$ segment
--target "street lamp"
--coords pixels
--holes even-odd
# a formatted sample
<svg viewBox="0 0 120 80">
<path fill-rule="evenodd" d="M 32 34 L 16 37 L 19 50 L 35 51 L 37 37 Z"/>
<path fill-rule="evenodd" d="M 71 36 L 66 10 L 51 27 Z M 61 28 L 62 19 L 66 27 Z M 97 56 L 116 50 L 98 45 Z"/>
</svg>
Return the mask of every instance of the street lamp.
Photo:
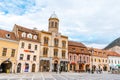
<svg viewBox="0 0 120 80">
<path fill-rule="evenodd" d="M 91 59 L 91 68 L 93 74 L 93 58 L 94 48 L 91 47 L 89 50 L 90 51 Z"/>
</svg>

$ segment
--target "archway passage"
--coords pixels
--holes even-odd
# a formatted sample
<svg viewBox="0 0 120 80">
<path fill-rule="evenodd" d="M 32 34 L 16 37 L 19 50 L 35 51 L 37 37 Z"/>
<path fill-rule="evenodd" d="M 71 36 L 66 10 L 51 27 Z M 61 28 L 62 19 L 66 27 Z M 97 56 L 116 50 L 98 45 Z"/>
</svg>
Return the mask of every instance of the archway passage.
<svg viewBox="0 0 120 80">
<path fill-rule="evenodd" d="M 105 64 L 103 67 L 104 72 L 105 71 L 107 71 L 107 66 Z"/>
<path fill-rule="evenodd" d="M 12 62 L 7 60 L 5 61 L 1 64 L 1 68 L 3 73 L 10 73 L 10 69 L 12 68 Z"/>
<path fill-rule="evenodd" d="M 32 72 L 35 72 L 35 69 L 36 65 L 34 64 L 32 64 Z"/>
<path fill-rule="evenodd" d="M 58 69 L 58 61 L 56 59 L 54 62 L 54 71 L 57 71 Z"/>
<path fill-rule="evenodd" d="M 17 67 L 17 73 L 20 73 L 21 71 L 21 63 L 19 63 Z"/>
<path fill-rule="evenodd" d="M 86 70 L 86 72 L 90 70 L 90 67 L 88 63 L 85 68 Z"/>
</svg>

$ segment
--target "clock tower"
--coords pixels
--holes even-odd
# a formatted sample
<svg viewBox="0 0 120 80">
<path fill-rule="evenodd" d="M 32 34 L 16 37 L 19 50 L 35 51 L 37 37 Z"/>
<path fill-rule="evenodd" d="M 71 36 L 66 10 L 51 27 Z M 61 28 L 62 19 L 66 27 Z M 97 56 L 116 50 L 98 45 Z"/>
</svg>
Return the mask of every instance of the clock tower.
<svg viewBox="0 0 120 80">
<path fill-rule="evenodd" d="M 55 13 L 55 12 L 50 16 L 49 21 L 49 26 L 48 30 L 49 32 L 53 32 L 58 33 L 59 27 L 59 19 L 58 19 L 56 14 Z"/>
</svg>

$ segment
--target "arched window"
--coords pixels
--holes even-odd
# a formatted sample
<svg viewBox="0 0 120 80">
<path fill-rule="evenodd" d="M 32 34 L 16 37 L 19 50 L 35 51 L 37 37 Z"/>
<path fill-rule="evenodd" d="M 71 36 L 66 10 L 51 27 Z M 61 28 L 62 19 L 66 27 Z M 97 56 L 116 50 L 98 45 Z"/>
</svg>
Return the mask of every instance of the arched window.
<svg viewBox="0 0 120 80">
<path fill-rule="evenodd" d="M 55 27 L 57 28 L 57 24 L 58 25 L 56 21 L 55 23 Z"/>
<path fill-rule="evenodd" d="M 29 72 L 29 64 L 27 63 L 25 63 L 25 72 Z"/>
<path fill-rule="evenodd" d="M 26 38 L 24 37 L 26 37 L 26 33 L 24 31 L 22 34 L 22 37 Z"/>
<path fill-rule="evenodd" d="M 54 27 L 54 22 L 51 22 L 51 27 Z"/>
<path fill-rule="evenodd" d="M 27 38 L 33 39 L 32 38 L 32 34 L 30 32 L 28 35 L 27 33 Z"/>
</svg>

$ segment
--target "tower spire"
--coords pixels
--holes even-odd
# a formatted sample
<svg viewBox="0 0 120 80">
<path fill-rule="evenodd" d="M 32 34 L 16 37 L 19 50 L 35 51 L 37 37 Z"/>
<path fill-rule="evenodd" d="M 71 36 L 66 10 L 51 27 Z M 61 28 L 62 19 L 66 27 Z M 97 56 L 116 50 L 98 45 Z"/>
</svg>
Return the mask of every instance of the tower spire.
<svg viewBox="0 0 120 80">
<path fill-rule="evenodd" d="M 49 32 L 58 32 L 59 26 L 59 20 L 56 14 L 55 15 L 55 10 L 51 15 L 49 19 L 49 30 L 48 28 Z"/>
</svg>

